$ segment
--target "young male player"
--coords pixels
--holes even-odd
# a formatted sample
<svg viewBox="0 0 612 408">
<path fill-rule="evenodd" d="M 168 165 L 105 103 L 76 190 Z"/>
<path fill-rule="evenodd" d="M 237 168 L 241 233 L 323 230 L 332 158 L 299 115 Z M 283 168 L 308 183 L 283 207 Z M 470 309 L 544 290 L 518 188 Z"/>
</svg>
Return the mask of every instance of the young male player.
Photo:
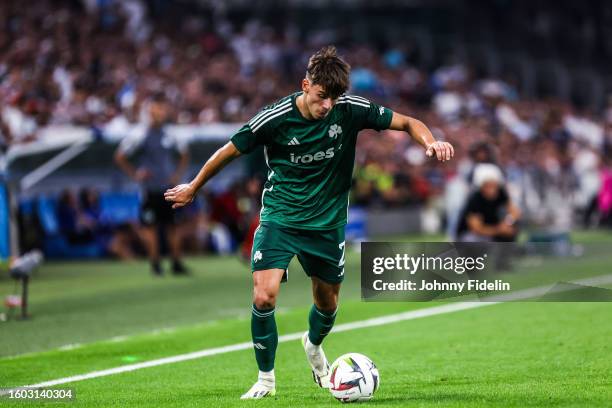
<svg viewBox="0 0 612 408">
<path fill-rule="evenodd" d="M 313 303 L 309 315 L 309 328 L 302 340 L 316 382 L 322 387 L 329 387 L 328 362 L 321 347 L 323 340 L 332 328 L 336 317 L 339 290 L 344 277 L 344 255 L 345 249 L 344 228 L 347 221 L 348 200 L 354 163 L 357 134 L 362 129 L 390 129 L 406 131 L 426 149 L 427 156 L 435 156 L 442 161 L 448 160 L 455 154 L 450 143 L 436 141 L 423 123 L 375 104 L 364 98 L 345 94 L 349 86 L 350 66 L 338 56 L 334 47 L 324 47 L 310 58 L 301 91 L 286 97 L 260 111 L 205 163 L 198 175 L 190 183 L 177 186 L 165 192 L 166 200 L 174 202 L 173 209 L 191 203 L 199 188 L 231 161 L 242 154 L 251 152 L 259 145 L 263 145 L 268 169 L 268 177 L 263 189 L 260 225 L 255 234 L 251 258 L 254 285 L 251 328 L 255 355 L 259 371 L 258 381 L 241 398 L 256 399 L 275 395 L 274 359 L 278 341 L 274 312 L 281 281 L 286 279 L 289 262 L 295 255 L 312 282 Z"/>
</svg>

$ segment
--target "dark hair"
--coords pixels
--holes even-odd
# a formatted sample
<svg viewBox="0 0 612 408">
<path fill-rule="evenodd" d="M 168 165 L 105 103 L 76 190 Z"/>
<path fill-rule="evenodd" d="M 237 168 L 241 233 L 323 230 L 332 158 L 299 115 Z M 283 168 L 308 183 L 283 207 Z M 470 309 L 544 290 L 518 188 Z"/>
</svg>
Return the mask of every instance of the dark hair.
<svg viewBox="0 0 612 408">
<path fill-rule="evenodd" d="M 337 49 L 333 46 L 326 46 L 321 49 L 311 56 L 309 60 L 306 76 L 309 81 L 314 85 L 319 85 L 323 87 L 326 96 L 336 99 L 348 90 L 350 83 L 350 65 L 337 55 Z"/>
</svg>

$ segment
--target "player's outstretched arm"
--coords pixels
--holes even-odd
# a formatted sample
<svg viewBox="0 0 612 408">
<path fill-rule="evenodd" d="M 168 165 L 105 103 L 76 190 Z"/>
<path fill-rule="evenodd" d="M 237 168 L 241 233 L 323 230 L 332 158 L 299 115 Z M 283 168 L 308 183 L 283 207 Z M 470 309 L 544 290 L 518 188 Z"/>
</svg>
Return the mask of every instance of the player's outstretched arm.
<svg viewBox="0 0 612 408">
<path fill-rule="evenodd" d="M 450 160 L 454 155 L 454 148 L 450 143 L 446 142 L 436 141 L 431 132 L 424 123 L 414 118 L 394 112 L 389 129 L 409 132 L 412 138 L 422 145 L 426 150 L 426 155 L 430 157 L 435 154 L 438 160 L 443 161 Z"/>
<path fill-rule="evenodd" d="M 230 162 L 241 154 L 232 142 L 229 142 L 214 153 L 204 165 L 194 179 L 190 182 L 186 184 L 180 184 L 168 190 L 164 193 L 165 200 L 173 203 L 172 208 L 177 208 L 182 207 L 192 202 L 198 190 L 211 178 Z"/>
</svg>

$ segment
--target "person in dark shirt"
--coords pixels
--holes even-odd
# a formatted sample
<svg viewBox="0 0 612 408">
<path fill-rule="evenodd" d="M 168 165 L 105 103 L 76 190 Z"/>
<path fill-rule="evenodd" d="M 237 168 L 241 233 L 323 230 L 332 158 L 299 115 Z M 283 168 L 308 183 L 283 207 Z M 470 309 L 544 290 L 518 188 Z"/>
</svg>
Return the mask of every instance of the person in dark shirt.
<svg viewBox="0 0 612 408">
<path fill-rule="evenodd" d="M 144 198 L 141 213 L 142 234 L 151 263 L 151 268 L 154 275 L 162 275 L 163 271 L 160 262 L 158 226 L 162 226 L 161 231 L 167 238 L 169 248 L 172 259 L 172 270 L 175 275 L 183 275 L 188 273 L 181 260 L 181 237 L 176 226 L 175 214 L 170 203 L 164 200 L 164 191 L 169 187 L 177 184 L 188 163 L 188 154 L 185 145 L 166 130 L 165 125 L 169 116 L 170 108 L 163 95 L 157 94 L 149 102 L 150 125 L 137 128 L 123 139 L 115 155 L 115 162 L 124 172 L 142 186 Z M 127 158 L 131 156 L 135 156 L 136 167 Z"/>
<path fill-rule="evenodd" d="M 503 242 L 514 241 L 518 232 L 517 223 L 520 217 L 520 211 L 511 201 L 503 184 L 503 177 L 501 171 L 495 164 L 479 164 L 474 171 L 474 183 L 478 189 L 470 195 L 461 214 L 457 235 L 459 241 L 468 242 L 486 242 L 490 241 Z"/>
</svg>

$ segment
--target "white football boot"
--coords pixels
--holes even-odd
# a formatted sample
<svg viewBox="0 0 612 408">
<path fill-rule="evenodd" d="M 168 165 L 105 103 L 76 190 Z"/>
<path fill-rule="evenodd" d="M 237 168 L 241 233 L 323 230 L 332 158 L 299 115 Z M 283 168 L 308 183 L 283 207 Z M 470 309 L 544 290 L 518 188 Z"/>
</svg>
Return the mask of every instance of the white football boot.
<svg viewBox="0 0 612 408">
<path fill-rule="evenodd" d="M 241 396 L 240 400 L 253 399 L 260 399 L 266 397 L 271 397 L 275 396 L 276 392 L 275 387 L 275 382 L 273 374 L 265 376 L 260 374 L 257 381 L 246 393 Z"/>
<path fill-rule="evenodd" d="M 308 361 L 311 367 L 314 381 L 322 388 L 331 388 L 330 379 L 329 363 L 321 346 L 312 345 L 308 337 L 308 331 L 302 337 L 302 342 L 306 355 Z"/>
</svg>

